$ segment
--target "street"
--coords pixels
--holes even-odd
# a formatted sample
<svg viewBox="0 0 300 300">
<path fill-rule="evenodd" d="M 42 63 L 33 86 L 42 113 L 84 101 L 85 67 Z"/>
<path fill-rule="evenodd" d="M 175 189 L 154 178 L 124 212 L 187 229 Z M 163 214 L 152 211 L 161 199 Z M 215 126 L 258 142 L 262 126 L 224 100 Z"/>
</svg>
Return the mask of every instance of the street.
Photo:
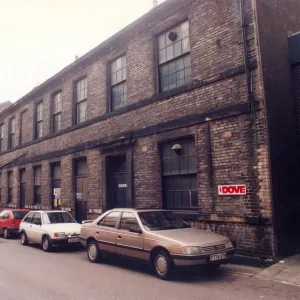
<svg viewBox="0 0 300 300">
<path fill-rule="evenodd" d="M 175 281 L 171 282 L 162 281 L 151 275 L 146 267 L 132 262 L 117 261 L 110 259 L 107 263 L 91 264 L 87 260 L 85 251 L 77 250 L 56 250 L 51 253 L 45 253 L 37 246 L 21 246 L 19 240 L 5 240 L 0 238 L 0 300 L 61 300 L 73 300 L 86 299 L 90 300 L 137 299 L 141 300 L 146 299 L 163 299 L 167 300 L 184 299 L 216 299 L 229 300 L 241 299 L 245 300 L 260 299 L 299 299 L 299 288 L 272 282 L 228 274 L 220 270 L 211 275 L 197 274 L 188 276 L 185 272 L 180 272 Z"/>
</svg>

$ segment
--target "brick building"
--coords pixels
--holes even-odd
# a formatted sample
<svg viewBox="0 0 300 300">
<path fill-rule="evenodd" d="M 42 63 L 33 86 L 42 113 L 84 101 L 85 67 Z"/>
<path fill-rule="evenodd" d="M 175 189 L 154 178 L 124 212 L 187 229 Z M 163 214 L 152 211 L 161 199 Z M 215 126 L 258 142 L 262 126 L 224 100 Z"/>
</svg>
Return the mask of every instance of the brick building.
<svg viewBox="0 0 300 300">
<path fill-rule="evenodd" d="M 36 88 L 0 114 L 1 148 L 1 207 L 27 207 L 33 209 L 60 207 L 73 213 L 78 220 L 95 217 L 105 210 L 115 207 L 164 208 L 176 209 L 195 226 L 215 231 L 230 236 L 236 243 L 240 253 L 265 257 L 275 257 L 296 249 L 297 230 L 293 230 L 300 210 L 295 187 L 299 177 L 298 134 L 295 104 L 288 53 L 288 35 L 299 27 L 300 2 L 296 0 L 275 1 L 239 0 L 168 0 L 119 32 Z M 219 195 L 217 185 L 246 184 L 247 195 Z M 61 203 L 53 196 L 55 187 L 61 190 Z"/>
</svg>

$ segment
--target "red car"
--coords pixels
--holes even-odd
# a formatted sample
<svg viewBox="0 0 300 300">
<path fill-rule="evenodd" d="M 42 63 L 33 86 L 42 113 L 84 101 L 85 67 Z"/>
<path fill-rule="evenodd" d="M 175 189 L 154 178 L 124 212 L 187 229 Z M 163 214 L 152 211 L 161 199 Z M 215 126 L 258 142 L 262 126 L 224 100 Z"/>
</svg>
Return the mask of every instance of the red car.
<svg viewBox="0 0 300 300">
<path fill-rule="evenodd" d="M 13 235 L 18 235 L 19 227 L 20 224 L 22 220 L 29 211 L 30 210 L 20 209 L 6 209 L 8 210 L 3 210 L 0 214 L 0 234 L 3 234 L 4 238 L 6 239 Z"/>
</svg>

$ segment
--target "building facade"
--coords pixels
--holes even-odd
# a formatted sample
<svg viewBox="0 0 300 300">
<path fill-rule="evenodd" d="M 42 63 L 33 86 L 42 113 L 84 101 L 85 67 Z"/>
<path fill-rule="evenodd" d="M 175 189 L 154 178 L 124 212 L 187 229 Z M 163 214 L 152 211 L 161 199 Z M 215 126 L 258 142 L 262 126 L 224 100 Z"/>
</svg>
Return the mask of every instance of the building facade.
<svg viewBox="0 0 300 300">
<path fill-rule="evenodd" d="M 236 243 L 239 253 L 264 257 L 276 257 L 295 248 L 294 236 L 288 235 L 294 224 L 287 222 L 297 206 L 296 189 L 291 187 L 299 179 L 298 134 L 294 95 L 291 80 L 281 81 L 281 76 L 292 77 L 288 56 L 288 32 L 300 25 L 295 13 L 300 11 L 300 3 L 292 0 L 286 1 L 286 12 L 278 9 L 279 1 L 231 0 L 222 1 L 200 0 L 169 0 L 154 9 L 64 69 L 5 110 L 0 113 L 1 151 L 0 155 L 1 173 L 1 207 L 21 207 L 33 209 L 45 209 L 60 208 L 71 212 L 79 220 L 95 218 L 105 210 L 116 207 L 159 208 L 174 209 L 196 227 L 212 230 L 228 236 Z M 246 191 L 237 195 L 221 195 L 220 188 L 224 185 L 246 187 Z M 271 16 L 282 20 L 271 24 L 264 20 Z M 286 197 L 292 199 L 290 205 L 282 207 Z M 286 57 L 280 65 L 281 51 L 286 51 Z M 272 26 L 278 31 L 277 35 L 272 34 Z M 281 26 L 284 19 L 287 26 Z"/>
</svg>

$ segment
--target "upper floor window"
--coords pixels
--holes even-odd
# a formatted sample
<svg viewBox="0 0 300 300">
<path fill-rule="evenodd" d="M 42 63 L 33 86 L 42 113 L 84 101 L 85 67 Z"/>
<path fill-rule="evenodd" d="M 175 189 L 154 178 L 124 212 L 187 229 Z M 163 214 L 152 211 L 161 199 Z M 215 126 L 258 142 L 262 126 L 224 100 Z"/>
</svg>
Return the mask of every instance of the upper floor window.
<svg viewBox="0 0 300 300">
<path fill-rule="evenodd" d="M 86 121 L 87 119 L 87 79 L 86 77 L 82 79 L 76 82 L 76 123 L 80 123 Z"/>
<path fill-rule="evenodd" d="M 25 136 L 27 132 L 26 131 L 28 124 L 28 114 L 27 109 L 20 114 L 20 133 L 19 137 L 20 141 L 20 144 L 24 144 L 26 140 L 26 138 Z"/>
<path fill-rule="evenodd" d="M 167 32 L 162 34 L 158 36 L 159 62 L 159 68 L 160 90 L 162 92 L 169 90 L 190 82 L 192 78 L 191 73 L 190 45 L 189 36 L 189 25 L 188 21 L 187 21 L 173 28 Z"/>
<path fill-rule="evenodd" d="M 36 121 L 35 134 L 35 138 L 37 139 L 42 137 L 43 135 L 43 103 L 41 102 L 36 105 Z"/>
<path fill-rule="evenodd" d="M 15 118 L 14 118 L 10 120 L 9 125 L 9 139 L 8 148 L 11 149 L 15 147 L 16 145 L 16 141 L 15 124 Z"/>
<path fill-rule="evenodd" d="M 60 91 L 53 96 L 53 117 L 52 122 L 53 126 L 52 130 L 54 133 L 59 131 L 61 130 L 62 114 L 62 94 Z"/>
<path fill-rule="evenodd" d="M 115 60 L 111 63 L 111 110 L 114 110 L 121 107 L 125 106 L 127 101 L 127 90 L 126 77 L 127 79 L 126 70 L 126 56 L 122 56 Z"/>
<path fill-rule="evenodd" d="M 3 145 L 4 137 L 4 125 L 2 125 L 4 124 L 0 125 L 0 151 L 1 153 L 4 149 Z"/>
</svg>

